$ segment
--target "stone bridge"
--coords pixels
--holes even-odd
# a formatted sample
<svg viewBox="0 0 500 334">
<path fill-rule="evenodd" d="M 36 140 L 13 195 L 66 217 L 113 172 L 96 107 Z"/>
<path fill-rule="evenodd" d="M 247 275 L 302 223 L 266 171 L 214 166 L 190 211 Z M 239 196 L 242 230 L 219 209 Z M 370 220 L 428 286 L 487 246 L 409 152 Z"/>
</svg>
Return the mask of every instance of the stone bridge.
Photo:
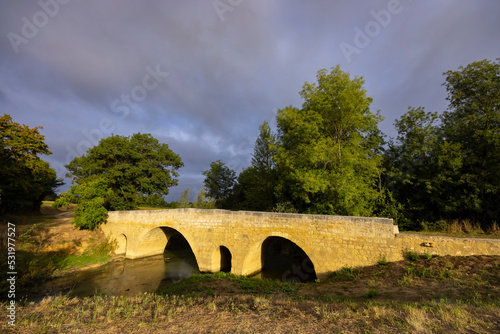
<svg viewBox="0 0 500 334">
<path fill-rule="evenodd" d="M 238 275 L 248 275 L 261 271 L 266 240 L 277 237 L 287 239 L 304 251 L 313 264 L 309 270 L 314 270 L 318 278 L 323 279 L 331 272 L 346 266 L 355 267 L 373 265 L 383 256 L 388 261 L 397 261 L 403 259 L 403 252 L 407 250 L 443 255 L 500 255 L 500 241 L 496 240 L 435 237 L 399 234 L 397 226 L 393 224 L 393 219 L 259 212 L 193 209 L 173 209 L 169 210 L 146 210 L 109 212 L 108 221 L 100 227 L 108 237 L 118 242 L 117 254 L 123 254 L 128 258 L 138 258 L 162 254 L 171 236 L 179 232 L 188 242 L 196 259 L 200 272 L 218 272 L 225 266 L 229 265 L 231 272 Z"/>
</svg>

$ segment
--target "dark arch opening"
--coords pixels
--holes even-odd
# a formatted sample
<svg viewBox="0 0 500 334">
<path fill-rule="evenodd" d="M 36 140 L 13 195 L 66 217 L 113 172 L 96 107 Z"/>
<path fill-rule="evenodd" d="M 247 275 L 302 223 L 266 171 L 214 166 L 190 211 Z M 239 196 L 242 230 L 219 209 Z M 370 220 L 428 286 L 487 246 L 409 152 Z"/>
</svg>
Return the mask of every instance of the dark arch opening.
<svg viewBox="0 0 500 334">
<path fill-rule="evenodd" d="M 232 257 L 231 253 L 228 248 L 224 246 L 220 246 L 219 251 L 220 249 L 220 257 L 221 255 L 220 264 L 220 271 L 229 273 L 231 272 L 232 262 Z"/>
<path fill-rule="evenodd" d="M 197 261 L 195 256 L 189 243 L 186 239 L 181 233 L 174 229 L 167 227 L 161 227 L 161 228 L 167 237 L 168 241 L 164 249 L 163 255 L 166 262 L 176 260 L 173 262 L 179 264 L 179 261 L 182 261 L 186 264 L 196 269 L 198 273 L 199 269 Z"/>
<path fill-rule="evenodd" d="M 283 281 L 306 282 L 316 281 L 317 277 L 314 265 L 305 252 L 297 245 L 288 239 L 280 237 L 268 237 L 262 244 L 262 269 L 261 277 L 268 278 L 279 279 Z"/>
</svg>

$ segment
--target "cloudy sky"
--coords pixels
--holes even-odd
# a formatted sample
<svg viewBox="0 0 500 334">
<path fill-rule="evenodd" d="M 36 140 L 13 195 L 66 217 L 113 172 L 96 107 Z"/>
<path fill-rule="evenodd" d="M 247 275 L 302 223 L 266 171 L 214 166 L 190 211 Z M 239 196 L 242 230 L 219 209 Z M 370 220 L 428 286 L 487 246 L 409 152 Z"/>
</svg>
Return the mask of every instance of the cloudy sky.
<svg viewBox="0 0 500 334">
<path fill-rule="evenodd" d="M 363 76 L 368 95 L 373 97 L 372 110 L 380 110 L 385 119 L 379 126 L 387 136 L 396 136 L 393 124 L 410 106 L 423 106 L 429 111 L 444 111 L 447 105 L 442 73 L 479 60 L 500 58 L 500 2 L 496 0 L 399 0 L 316 1 L 290 0 L 195 0 L 190 1 L 74 0 L 42 0 L 38 1 L 0 1 L 0 111 L 11 115 L 14 121 L 34 127 L 43 126 L 42 132 L 53 154 L 45 158 L 61 177 L 65 175 L 64 165 L 97 143 L 99 139 L 114 134 L 150 133 L 180 155 L 185 165 L 180 171 L 179 186 L 172 189 L 167 199 L 175 201 L 186 186 L 194 196 L 203 183 L 202 171 L 208 169 L 210 162 L 220 159 L 237 172 L 248 166 L 259 126 L 264 120 L 273 123 L 277 109 L 290 105 L 300 107 L 302 102 L 298 93 L 305 81 L 314 82 L 317 70 L 338 65 L 353 76 Z"/>
</svg>

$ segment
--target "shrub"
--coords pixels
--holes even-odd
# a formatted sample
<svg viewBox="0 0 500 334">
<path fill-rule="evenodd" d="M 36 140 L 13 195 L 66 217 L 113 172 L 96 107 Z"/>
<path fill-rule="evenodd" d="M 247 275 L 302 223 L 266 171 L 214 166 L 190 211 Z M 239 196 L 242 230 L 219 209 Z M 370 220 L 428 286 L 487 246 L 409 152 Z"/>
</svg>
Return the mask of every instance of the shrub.
<svg viewBox="0 0 500 334">
<path fill-rule="evenodd" d="M 287 201 L 288 202 L 282 202 L 276 203 L 275 207 L 272 210 L 272 212 L 285 213 L 298 213 L 298 210 L 294 207 L 292 203 Z"/>
<path fill-rule="evenodd" d="M 100 197 L 96 197 L 89 200 L 84 201 L 80 203 L 76 210 L 75 214 L 74 225 L 79 228 L 93 230 L 97 227 L 102 223 L 106 221 L 108 212 L 104 206 L 104 199 Z"/>
<path fill-rule="evenodd" d="M 430 222 L 424 221 L 420 222 L 420 226 L 422 231 L 429 232 L 446 232 L 448 229 L 448 222 L 445 220 L 436 220 L 438 221 Z"/>
<path fill-rule="evenodd" d="M 378 295 L 378 291 L 374 288 L 372 288 L 363 296 L 370 299 L 376 297 Z"/>
<path fill-rule="evenodd" d="M 67 205 L 71 202 L 75 202 L 78 203 L 73 223 L 77 228 L 93 230 L 106 221 L 108 212 L 106 208 L 110 206 L 110 201 L 119 201 L 110 189 L 107 188 L 106 181 L 102 178 L 95 178 L 97 179 L 80 184 L 72 186 L 68 192 L 61 194 L 60 198 L 61 199 L 55 202 L 55 206 L 61 205 L 62 206 Z"/>
<path fill-rule="evenodd" d="M 496 235 L 500 236 L 500 228 L 496 221 L 495 220 L 489 228 L 488 231 L 489 234 Z"/>
</svg>

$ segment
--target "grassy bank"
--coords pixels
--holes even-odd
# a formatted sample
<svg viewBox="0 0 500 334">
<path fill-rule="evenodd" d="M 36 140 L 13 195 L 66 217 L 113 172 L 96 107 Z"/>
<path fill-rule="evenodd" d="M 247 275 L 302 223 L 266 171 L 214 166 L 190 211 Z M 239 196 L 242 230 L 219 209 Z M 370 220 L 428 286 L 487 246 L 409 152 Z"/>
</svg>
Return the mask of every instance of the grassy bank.
<svg viewBox="0 0 500 334">
<path fill-rule="evenodd" d="M 495 333 L 500 332 L 500 257 L 475 256 L 469 257 L 426 257 L 410 254 L 407 260 L 395 263 L 385 263 L 382 258 L 378 265 L 360 269 L 345 268 L 332 274 L 328 280 L 304 284 L 257 279 L 222 273 L 197 275 L 173 284 L 154 294 L 146 294 L 135 296 L 97 296 L 80 299 L 62 296 L 37 303 L 21 303 L 17 309 L 17 324 L 15 328 L 2 324 L 2 331 L 21 333 L 120 333 L 124 332 L 145 333 L 244 333 L 259 332 L 282 333 L 329 333 L 333 332 L 366 333 L 416 333 L 449 332 L 465 333 L 472 332 Z M 3 303 L 2 312 L 6 309 Z"/>
<path fill-rule="evenodd" d="M 66 296 L 45 299 L 37 303 L 16 298 L 16 327 L 7 325 L 7 302 L 0 302 L 0 333 L 15 333 L 235 333 L 424 333 L 445 332 L 468 333 L 500 333 L 500 256 L 438 257 L 427 254 L 407 253 L 404 261 L 389 263 L 382 257 L 377 265 L 359 269 L 345 267 L 334 273 L 326 280 L 304 284 L 251 278 L 222 273 L 196 275 L 153 293 L 131 296 L 96 296 L 85 298 L 70 298 Z M 55 275 L 109 260 L 112 246 L 99 231 L 94 232 L 78 230 L 71 225 L 71 212 L 52 209 L 48 204 L 43 206 L 43 215 L 10 216 L 16 227 L 16 269 L 20 273 L 16 286 L 19 292 L 32 290 Z M 1 300 L 6 300 L 6 281 L 2 280 Z M 2 246 L 5 250 L 6 231 L 2 230 Z M 6 258 L 1 258 L 0 265 L 6 269 Z"/>
<path fill-rule="evenodd" d="M 16 284 L 18 289 L 21 293 L 26 292 L 57 275 L 84 267 L 105 263 L 112 258 L 111 253 L 115 245 L 108 241 L 100 230 L 88 231 L 76 229 L 71 223 L 72 219 L 72 212 L 64 209 L 53 209 L 50 203 L 43 203 L 41 214 L 32 214 L 12 215 L 3 219 L 4 223 L 0 225 L 0 248 L 3 254 L 7 254 L 8 240 L 8 227 L 7 223 L 11 223 L 10 227 L 15 226 L 15 268 L 18 273 Z M 5 300 L 8 282 L 3 278 L 0 284 L 0 300 Z M 7 268 L 7 256 L 1 256 L 0 261 L 0 267 Z"/>
</svg>

